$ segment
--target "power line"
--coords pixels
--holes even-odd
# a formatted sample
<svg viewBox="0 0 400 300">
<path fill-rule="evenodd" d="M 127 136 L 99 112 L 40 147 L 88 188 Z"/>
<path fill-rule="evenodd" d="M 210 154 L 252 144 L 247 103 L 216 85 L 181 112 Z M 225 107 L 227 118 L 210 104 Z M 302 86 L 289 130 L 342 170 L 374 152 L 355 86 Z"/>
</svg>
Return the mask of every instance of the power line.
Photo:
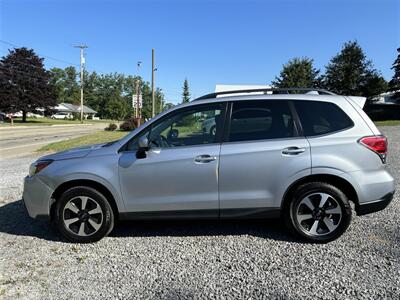
<svg viewBox="0 0 400 300">
<path fill-rule="evenodd" d="M 25 75 L 31 79 L 32 79 L 36 81 L 48 81 L 52 79 L 44 76 L 34 75 L 32 75 L 29 73 L 17 70 L 14 70 L 12 71 L 20 74 Z M 6 68 L 0 66 L 0 70 L 2 69 L 4 70 L 0 71 L 5 73 L 4 69 L 6 69 L 8 71 L 10 70 Z"/>
<path fill-rule="evenodd" d="M 58 74 L 50 70 L 45 69 L 44 66 L 42 67 L 32 64 L 19 61 L 13 61 L 13 63 L 17 63 L 18 64 L 27 66 L 32 67 L 39 69 L 46 70 L 48 72 L 49 72 L 53 74 Z M 49 67 L 58 68 L 64 71 L 66 69 L 63 69 L 53 65 Z M 12 67 L 14 67 L 13 65 Z"/>
<path fill-rule="evenodd" d="M 70 65 L 79 66 L 79 64 L 72 63 L 62 59 L 55 58 L 51 56 L 41 55 L 43 54 L 38 53 L 40 56 L 56 61 L 66 64 Z M 9 45 L 17 48 L 21 48 L 22 47 L 15 44 L 0 39 L 0 41 L 1 43 Z"/>
<path fill-rule="evenodd" d="M 73 66 L 80 67 L 80 64 L 77 64 L 73 63 L 60 59 L 49 56 L 43 55 L 41 53 L 37 53 L 39 56 L 57 61 Z M 95 68 L 97 69 L 91 67 L 85 63 L 85 70 L 90 70 L 91 72 L 95 72 L 99 74 L 107 74 L 110 72 L 106 72 L 103 70 L 99 69 Z M 17 48 L 21 48 L 21 46 L 5 41 L 0 39 L 0 42 Z M 56 67 L 58 66 L 52 65 L 48 65 L 51 67 Z M 2 51 L 2 52 L 6 54 L 6 51 Z"/>
</svg>

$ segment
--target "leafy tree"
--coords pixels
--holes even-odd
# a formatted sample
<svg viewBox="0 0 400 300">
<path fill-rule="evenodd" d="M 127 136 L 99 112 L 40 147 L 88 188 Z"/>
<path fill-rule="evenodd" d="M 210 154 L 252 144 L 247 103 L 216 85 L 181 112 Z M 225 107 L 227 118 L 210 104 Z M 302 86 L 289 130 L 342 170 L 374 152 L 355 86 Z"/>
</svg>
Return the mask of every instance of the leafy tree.
<svg viewBox="0 0 400 300">
<path fill-rule="evenodd" d="M 395 92 L 394 97 L 394 99 L 395 97 L 399 103 L 400 101 L 400 48 L 397 49 L 398 55 L 391 68 L 393 71 L 394 69 L 394 74 L 392 78 L 389 83 L 389 91 L 391 91 Z"/>
<path fill-rule="evenodd" d="M 34 112 L 36 108 L 45 108 L 49 109 L 56 104 L 56 95 L 54 86 L 50 82 L 50 72 L 44 69 L 43 61 L 44 59 L 37 56 L 33 50 L 23 47 L 10 50 L 7 56 L 3 57 L 0 61 L 0 109 L 7 112 L 18 111 L 22 111 L 23 117 L 23 122 L 26 122 L 26 116 L 28 112 Z"/>
<path fill-rule="evenodd" d="M 136 94 L 136 80 L 140 79 L 140 85 L 143 101 L 142 118 L 151 118 L 151 90 L 149 82 L 143 82 L 142 78 L 131 76 L 126 76 L 118 73 L 104 74 L 92 73 L 85 71 L 84 76 L 84 104 L 87 105 L 97 111 L 100 118 L 107 118 L 120 120 L 133 115 L 132 99 L 132 95 Z M 52 69 L 52 78 L 51 80 L 56 88 L 58 101 L 61 102 L 70 102 L 79 104 L 80 100 L 79 89 L 79 75 L 72 66 L 65 69 Z M 158 109 L 164 96 L 161 89 L 157 88 L 155 93 L 156 107 Z"/>
<path fill-rule="evenodd" d="M 184 81 L 183 87 L 183 91 L 182 95 L 183 97 L 182 99 L 182 103 L 185 103 L 190 101 L 190 94 L 188 81 L 186 78 Z"/>
<path fill-rule="evenodd" d="M 306 58 L 295 58 L 284 64 L 279 76 L 273 81 L 273 85 L 279 88 L 317 88 L 321 86 L 321 81 L 319 75 L 320 71 L 313 67 L 313 60 L 305 57 Z"/>
<path fill-rule="evenodd" d="M 116 97 L 112 99 L 107 103 L 107 105 L 104 111 L 107 117 L 113 120 L 120 120 L 124 119 L 127 113 L 127 107 L 126 103 L 125 103 Z"/>
<path fill-rule="evenodd" d="M 326 67 L 326 71 L 323 82 L 325 87 L 330 90 L 339 94 L 370 97 L 375 96 L 383 92 L 387 87 L 386 82 L 376 69 L 374 69 L 371 61 L 367 60 L 363 51 L 359 44 L 355 41 L 351 41 L 344 44 L 340 52 L 335 56 L 334 56 Z"/>
<path fill-rule="evenodd" d="M 78 80 L 79 74 L 75 67 L 71 66 L 64 69 L 56 68 L 52 68 L 50 71 L 52 75 L 51 80 L 52 85 L 54 85 L 57 95 L 57 99 L 58 103 L 67 103 L 80 104 L 80 84 Z M 86 87 L 86 81 L 85 83 L 85 89 Z M 85 75 L 85 80 L 87 77 Z"/>
</svg>

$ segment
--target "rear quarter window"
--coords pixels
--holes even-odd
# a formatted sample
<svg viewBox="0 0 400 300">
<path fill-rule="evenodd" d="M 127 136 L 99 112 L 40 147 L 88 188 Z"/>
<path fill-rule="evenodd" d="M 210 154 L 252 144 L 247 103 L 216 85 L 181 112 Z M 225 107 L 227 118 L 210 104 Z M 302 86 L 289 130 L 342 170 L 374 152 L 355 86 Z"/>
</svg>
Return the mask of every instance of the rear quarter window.
<svg viewBox="0 0 400 300">
<path fill-rule="evenodd" d="M 350 128 L 354 126 L 353 122 L 343 110 L 334 103 L 314 101 L 294 101 L 295 107 L 300 119 L 305 136 L 311 136 L 322 135 L 332 133 Z"/>
</svg>

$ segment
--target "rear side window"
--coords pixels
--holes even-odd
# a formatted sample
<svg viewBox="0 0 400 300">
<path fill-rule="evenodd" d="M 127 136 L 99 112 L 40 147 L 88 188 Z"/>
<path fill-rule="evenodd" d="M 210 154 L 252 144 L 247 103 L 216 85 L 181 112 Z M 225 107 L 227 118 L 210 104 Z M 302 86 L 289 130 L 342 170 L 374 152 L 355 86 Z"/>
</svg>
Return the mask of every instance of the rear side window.
<svg viewBox="0 0 400 300">
<path fill-rule="evenodd" d="M 229 141 L 235 142 L 240 141 L 246 141 L 268 139 L 285 138 L 294 137 L 294 132 L 293 119 L 287 101 L 258 100 L 256 101 L 246 101 L 234 102 L 232 112 L 229 135 Z"/>
<path fill-rule="evenodd" d="M 293 101 L 302 125 L 305 136 L 313 136 L 331 133 L 349 128 L 351 128 L 354 124 L 350 118 L 334 103 L 313 101 Z"/>
</svg>

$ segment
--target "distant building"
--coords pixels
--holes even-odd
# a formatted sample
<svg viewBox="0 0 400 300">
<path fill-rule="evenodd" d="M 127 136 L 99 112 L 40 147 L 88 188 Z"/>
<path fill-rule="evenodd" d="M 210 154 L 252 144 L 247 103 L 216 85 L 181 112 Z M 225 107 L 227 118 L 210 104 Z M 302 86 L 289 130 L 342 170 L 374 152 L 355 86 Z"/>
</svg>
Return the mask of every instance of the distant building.
<svg viewBox="0 0 400 300">
<path fill-rule="evenodd" d="M 69 103 L 61 103 L 54 107 L 54 110 L 58 113 L 63 113 L 71 116 L 74 114 L 80 114 L 81 110 L 80 106 Z M 97 112 L 91 108 L 87 106 L 83 105 L 83 109 L 84 117 L 85 119 L 90 118 L 88 117 L 93 118 L 93 116 L 98 113 Z"/>
<path fill-rule="evenodd" d="M 394 96 L 395 92 L 393 91 L 394 92 L 389 92 L 383 93 L 374 98 L 373 97 L 374 104 L 394 104 L 399 103 L 395 101 L 399 99 L 394 98 Z"/>
</svg>

